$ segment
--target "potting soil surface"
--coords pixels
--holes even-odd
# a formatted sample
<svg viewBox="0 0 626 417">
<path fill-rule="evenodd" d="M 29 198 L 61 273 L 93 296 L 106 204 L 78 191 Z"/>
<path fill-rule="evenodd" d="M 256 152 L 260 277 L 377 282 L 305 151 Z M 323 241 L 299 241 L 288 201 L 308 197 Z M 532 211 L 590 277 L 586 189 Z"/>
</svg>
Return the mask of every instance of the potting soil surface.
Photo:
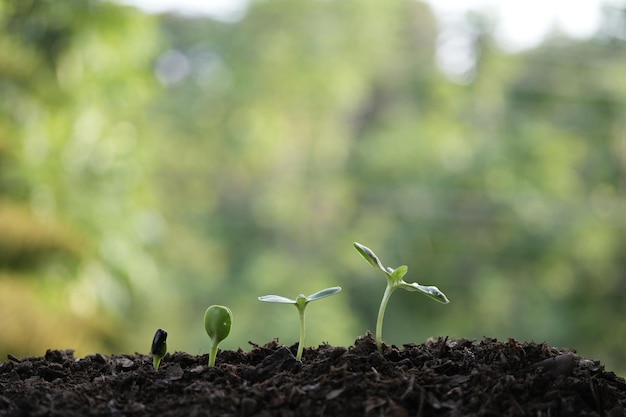
<svg viewBox="0 0 626 417">
<path fill-rule="evenodd" d="M 108 356 L 96 353 L 77 360 L 71 351 L 48 350 L 44 357 L 10 358 L 0 364 L 0 416 L 157 416 L 258 417 L 359 416 L 423 417 L 432 416 L 531 416 L 535 417 L 588 416 L 624 417 L 626 406 L 626 384 L 623 378 L 605 370 L 599 362 L 581 357 L 572 351 L 553 348 L 546 344 L 498 340 L 486 338 L 481 341 L 441 338 L 421 344 L 408 344 L 401 347 L 385 346 L 382 354 L 378 352 L 373 338 L 368 332 L 348 348 L 326 345 L 305 349 L 301 362 L 294 357 L 296 345 L 285 347 L 274 341 L 262 346 L 254 344 L 250 351 L 219 351 L 216 367 L 207 367 L 208 355 L 195 356 L 180 352 L 166 355 L 157 371 L 153 369 L 151 356 L 143 354 Z"/>
</svg>

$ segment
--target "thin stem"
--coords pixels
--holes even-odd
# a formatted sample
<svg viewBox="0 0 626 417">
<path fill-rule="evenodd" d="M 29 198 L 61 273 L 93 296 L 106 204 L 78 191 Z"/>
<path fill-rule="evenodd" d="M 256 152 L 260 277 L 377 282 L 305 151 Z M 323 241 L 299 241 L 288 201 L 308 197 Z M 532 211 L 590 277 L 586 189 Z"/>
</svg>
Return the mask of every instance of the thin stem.
<svg viewBox="0 0 626 417">
<path fill-rule="evenodd" d="M 208 366 L 211 367 L 215 365 L 218 348 L 219 343 L 215 343 L 212 341 L 209 352 L 209 361 Z"/>
<path fill-rule="evenodd" d="M 376 342 L 378 350 L 382 353 L 382 331 L 383 319 L 386 307 L 392 293 L 395 288 L 392 285 L 388 284 L 386 288 L 380 305 L 376 326 Z"/>
<path fill-rule="evenodd" d="M 297 360 L 301 360 L 303 352 L 304 343 L 305 337 L 305 321 L 304 308 L 300 309 L 301 308 L 298 308 L 300 321 L 300 337 L 296 358 Z"/>
</svg>

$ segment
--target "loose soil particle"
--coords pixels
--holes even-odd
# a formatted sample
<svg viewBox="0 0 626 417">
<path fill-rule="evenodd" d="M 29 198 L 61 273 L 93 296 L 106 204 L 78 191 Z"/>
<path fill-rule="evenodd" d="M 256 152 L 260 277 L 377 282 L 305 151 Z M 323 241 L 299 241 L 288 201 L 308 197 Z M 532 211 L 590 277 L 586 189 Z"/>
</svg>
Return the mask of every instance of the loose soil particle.
<svg viewBox="0 0 626 417">
<path fill-rule="evenodd" d="M 590 416 L 624 417 L 626 405 L 626 384 L 624 379 L 606 371 L 599 362 L 583 358 L 570 351 L 557 349 L 544 344 L 518 342 L 512 339 L 504 342 L 486 338 L 479 342 L 441 338 L 417 345 L 385 346 L 383 355 L 378 352 L 369 332 L 348 348 L 325 345 L 305 350 L 302 363 L 294 358 L 296 345 L 287 348 L 274 341 L 263 346 L 254 344 L 251 351 L 219 351 L 216 367 L 207 367 L 208 355 L 196 356 L 178 352 L 166 355 L 158 372 L 152 368 L 152 358 L 147 355 L 92 355 L 76 360 L 72 351 L 48 350 L 44 357 L 17 358 L 9 354 L 9 360 L 0 364 L 0 416 L 157 416 L 258 417 L 359 416 L 423 417 L 430 416 Z"/>
</svg>

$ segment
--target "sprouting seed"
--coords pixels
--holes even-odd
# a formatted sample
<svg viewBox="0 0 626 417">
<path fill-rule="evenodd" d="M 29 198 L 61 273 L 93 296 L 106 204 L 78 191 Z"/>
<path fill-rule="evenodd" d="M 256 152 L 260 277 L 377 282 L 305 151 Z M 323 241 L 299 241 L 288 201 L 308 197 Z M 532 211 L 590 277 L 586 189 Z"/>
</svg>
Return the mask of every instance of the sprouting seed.
<svg viewBox="0 0 626 417">
<path fill-rule="evenodd" d="M 167 342 L 166 344 L 167 336 L 167 332 L 162 329 L 158 329 L 155 334 L 153 340 L 151 347 L 151 353 L 153 357 L 153 366 L 155 370 L 158 370 L 161 360 L 165 355 L 167 351 Z"/>
</svg>

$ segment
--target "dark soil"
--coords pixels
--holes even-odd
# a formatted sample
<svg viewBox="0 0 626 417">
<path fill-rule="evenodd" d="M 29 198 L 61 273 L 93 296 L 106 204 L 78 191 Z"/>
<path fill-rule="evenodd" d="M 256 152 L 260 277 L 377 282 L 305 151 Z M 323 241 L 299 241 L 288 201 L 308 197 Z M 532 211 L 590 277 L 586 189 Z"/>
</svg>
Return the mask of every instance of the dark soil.
<svg viewBox="0 0 626 417">
<path fill-rule="evenodd" d="M 82 359 L 75 359 L 71 351 L 48 351 L 43 358 L 14 358 L 0 364 L 0 416 L 279 416 L 283 417 L 332 416 L 418 416 L 595 416 L 622 417 L 626 415 L 626 384 L 624 379 L 606 371 L 599 362 L 583 358 L 570 351 L 556 349 L 545 344 L 521 343 L 511 339 L 505 342 L 489 339 L 476 342 L 443 338 L 420 345 L 409 344 L 399 348 L 386 346 L 382 355 L 376 350 L 374 339 L 369 334 L 356 340 L 355 345 L 348 348 L 327 345 L 305 350 L 302 363 L 294 358 L 295 347 L 282 347 L 275 341 L 263 346 L 254 345 L 251 351 L 220 351 L 214 368 L 207 367 L 208 357 L 177 353 L 166 355 L 158 372 L 152 368 L 152 358 L 147 355 L 90 355 Z"/>
</svg>

